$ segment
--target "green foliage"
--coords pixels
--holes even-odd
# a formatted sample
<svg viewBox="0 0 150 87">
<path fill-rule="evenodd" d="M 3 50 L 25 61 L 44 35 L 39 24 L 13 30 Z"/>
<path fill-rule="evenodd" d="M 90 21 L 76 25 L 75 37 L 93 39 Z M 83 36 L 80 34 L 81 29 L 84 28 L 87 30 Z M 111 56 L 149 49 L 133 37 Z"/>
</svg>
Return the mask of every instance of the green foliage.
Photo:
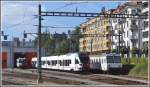
<svg viewBox="0 0 150 87">
<path fill-rule="evenodd" d="M 125 54 L 129 53 L 129 49 L 125 47 L 122 47 L 120 50 L 121 54 Z"/>
<path fill-rule="evenodd" d="M 142 53 L 145 54 L 146 58 L 148 55 L 148 42 L 146 42 L 143 44 Z"/>
<path fill-rule="evenodd" d="M 56 32 L 53 34 L 47 33 L 47 31 L 42 33 L 41 40 L 42 47 L 46 49 L 46 55 L 57 55 L 64 54 L 70 52 L 74 52 L 79 51 L 79 40 L 80 28 L 78 27 L 76 27 L 76 29 L 72 31 L 70 30 L 68 30 L 68 36 L 65 32 L 61 33 L 56 33 Z M 34 41 L 35 44 L 38 45 L 38 37 L 36 37 Z"/>
<path fill-rule="evenodd" d="M 140 57 L 142 58 L 133 57 L 131 58 L 122 58 L 121 62 L 122 60 L 122 64 L 142 64 L 147 62 L 148 60 L 148 58 Z"/>
<path fill-rule="evenodd" d="M 112 53 L 115 53 L 117 50 L 116 49 L 112 49 Z"/>
<path fill-rule="evenodd" d="M 138 54 L 139 53 L 139 49 L 135 47 L 134 46 L 131 50 L 132 54 Z"/>
<path fill-rule="evenodd" d="M 146 62 L 141 64 L 137 64 L 129 73 L 129 75 L 134 76 L 148 76 L 148 61 Z"/>
</svg>

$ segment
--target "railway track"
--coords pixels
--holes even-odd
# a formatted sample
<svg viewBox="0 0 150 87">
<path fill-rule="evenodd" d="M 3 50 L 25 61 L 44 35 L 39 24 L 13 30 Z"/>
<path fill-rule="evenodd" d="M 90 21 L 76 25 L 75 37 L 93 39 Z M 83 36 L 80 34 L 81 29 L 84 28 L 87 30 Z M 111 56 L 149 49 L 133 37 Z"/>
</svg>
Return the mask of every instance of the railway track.
<svg viewBox="0 0 150 87">
<path fill-rule="evenodd" d="M 87 75 L 89 74 L 84 75 L 82 74 L 83 75 L 77 74 L 73 73 L 75 74 L 64 72 L 66 73 L 61 72 L 57 72 L 56 74 L 56 72 L 43 70 L 43 73 L 50 73 L 56 75 L 60 75 L 73 77 L 85 79 L 88 79 L 100 82 L 110 83 L 110 84 L 125 85 L 127 84 L 132 85 L 140 85 L 138 84 L 143 85 L 149 84 L 148 83 L 148 81 L 144 80 L 137 79 L 131 78 L 128 77 L 128 78 L 124 76 L 125 77 L 121 76 L 109 75 L 104 74 L 106 75 L 102 74 L 95 74 L 89 75 L 91 74 Z"/>
<path fill-rule="evenodd" d="M 24 85 L 24 84 L 12 82 L 13 81 L 7 81 L 9 80 L 5 81 L 7 80 L 2 80 L 2 84 L 5 85 L 9 85 L 7 84 L 12 85 Z"/>
<path fill-rule="evenodd" d="M 90 81 L 83 79 L 69 77 L 63 76 L 58 76 L 46 74 L 43 74 L 42 77 L 45 83 L 46 82 L 52 82 L 53 83 L 67 85 L 65 84 L 70 85 L 98 85 L 103 84 L 104 86 L 104 83 L 94 82 L 96 81 Z M 14 73 L 10 72 L 7 72 L 3 73 L 3 76 L 9 76 L 26 78 L 30 79 L 37 80 L 37 72 L 36 74 L 34 73 L 35 74 L 31 73 L 27 73 L 13 72 Z"/>
<path fill-rule="evenodd" d="M 63 72 L 52 71 L 42 70 L 43 74 L 42 73 L 44 81 L 50 81 L 54 83 L 60 84 L 75 85 L 100 85 L 102 84 L 103 86 L 105 82 L 106 84 L 104 85 L 147 85 L 148 83 L 140 81 L 141 80 L 130 80 L 126 78 L 127 79 L 124 79 L 118 76 L 105 75 L 99 74 L 90 74 L 85 75 L 73 73 Z M 23 72 L 27 72 L 25 73 L 31 74 L 31 73 L 35 75 L 34 79 L 38 79 L 36 78 L 35 77 L 37 77 L 37 73 L 36 70 L 30 69 L 32 70 L 22 70 L 22 71 Z M 16 69 L 16 72 L 20 72 L 21 72 L 21 71 L 18 70 L 18 71 Z M 24 77 L 26 77 L 30 76 L 28 75 L 26 76 Z M 32 76 L 33 78 L 33 75 Z"/>
</svg>

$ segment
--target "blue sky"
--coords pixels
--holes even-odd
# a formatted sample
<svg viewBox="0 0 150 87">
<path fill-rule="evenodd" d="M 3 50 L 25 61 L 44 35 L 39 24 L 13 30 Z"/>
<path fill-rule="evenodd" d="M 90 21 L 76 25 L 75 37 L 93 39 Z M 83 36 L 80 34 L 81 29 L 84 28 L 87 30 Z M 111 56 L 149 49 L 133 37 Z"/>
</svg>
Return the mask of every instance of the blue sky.
<svg viewBox="0 0 150 87">
<path fill-rule="evenodd" d="M 11 40 L 13 36 L 14 37 L 20 37 L 20 41 L 23 37 L 23 31 L 25 30 L 26 32 L 35 33 L 37 32 L 37 27 L 32 25 L 37 25 L 38 23 L 37 17 L 33 16 L 38 14 L 38 4 L 40 3 L 42 6 L 42 10 L 45 11 L 69 11 L 74 12 L 77 7 L 78 9 L 78 11 L 81 12 L 100 12 L 102 7 L 105 6 L 107 10 L 108 9 L 115 8 L 120 4 L 124 2 L 122 2 L 116 1 L 118 2 L 108 1 L 100 1 L 94 2 L 90 1 L 78 2 L 41 2 L 32 2 L 34 1 L 26 2 L 13 2 L 7 1 L 9 2 L 4 1 L 6 2 L 2 2 L 2 16 L 2 27 L 1 29 L 5 32 L 3 33 L 9 35 L 8 40 Z M 66 27 L 73 27 L 77 26 L 86 21 L 86 18 L 76 17 L 44 17 L 44 20 L 42 21 L 42 25 Z M 48 30 L 52 33 L 56 32 L 55 31 L 60 33 L 63 32 L 67 32 L 69 29 L 59 28 L 48 28 Z M 32 39 L 34 39 L 34 37 L 30 35 L 29 34 L 27 40 Z M 45 31 L 44 27 L 41 31 Z M 70 28 L 71 31 L 73 28 Z M 1 36 L 2 40 L 4 39 Z"/>
</svg>

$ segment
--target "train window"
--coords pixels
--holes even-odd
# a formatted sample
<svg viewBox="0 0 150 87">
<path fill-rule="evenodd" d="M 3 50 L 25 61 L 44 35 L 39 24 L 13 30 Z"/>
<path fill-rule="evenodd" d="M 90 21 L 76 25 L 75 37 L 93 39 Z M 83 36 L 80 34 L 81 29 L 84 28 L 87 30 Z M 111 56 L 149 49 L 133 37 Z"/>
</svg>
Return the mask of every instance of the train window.
<svg viewBox="0 0 150 87">
<path fill-rule="evenodd" d="M 65 60 L 65 66 L 67 66 L 67 60 Z"/>
<path fill-rule="evenodd" d="M 79 64 L 79 62 L 76 58 L 75 60 L 75 64 Z"/>
<path fill-rule="evenodd" d="M 57 61 L 55 59 L 54 65 L 58 64 L 57 63 Z"/>
<path fill-rule="evenodd" d="M 69 64 L 71 64 L 71 60 L 69 60 Z"/>
<path fill-rule="evenodd" d="M 69 60 L 67 60 L 67 66 L 69 66 Z"/>
<path fill-rule="evenodd" d="M 107 56 L 107 63 L 114 63 L 113 58 L 113 56 Z"/>
<path fill-rule="evenodd" d="M 50 65 L 50 61 L 47 61 L 47 64 Z"/>
<path fill-rule="evenodd" d="M 68 60 L 65 60 L 65 66 L 68 66 Z"/>
<path fill-rule="evenodd" d="M 52 61 L 52 65 L 54 65 L 54 61 Z"/>
<path fill-rule="evenodd" d="M 121 57 L 119 56 L 114 56 L 114 63 L 120 63 L 121 61 Z"/>
<path fill-rule="evenodd" d="M 102 62 L 100 60 L 99 58 L 99 62 Z"/>
<path fill-rule="evenodd" d="M 63 61 L 59 60 L 61 61 L 59 62 L 61 67 L 63 65 Z"/>
<path fill-rule="evenodd" d="M 35 66 L 37 62 L 35 60 Z"/>
</svg>

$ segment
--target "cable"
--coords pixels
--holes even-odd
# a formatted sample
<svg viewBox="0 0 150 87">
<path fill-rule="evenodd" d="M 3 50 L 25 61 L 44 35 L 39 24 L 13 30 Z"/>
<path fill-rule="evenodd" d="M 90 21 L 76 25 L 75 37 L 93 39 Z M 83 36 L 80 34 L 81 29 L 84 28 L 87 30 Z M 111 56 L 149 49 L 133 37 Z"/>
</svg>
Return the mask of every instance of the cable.
<svg viewBox="0 0 150 87">
<path fill-rule="evenodd" d="M 68 4 L 65 4 L 64 6 L 57 8 L 52 11 L 54 11 L 62 9 L 71 5 L 84 3 L 89 3 L 87 2 L 72 2 Z"/>
<path fill-rule="evenodd" d="M 6 29 L 11 28 L 17 26 L 23 25 L 27 25 L 32 24 L 30 22 L 26 24 L 21 24 L 24 23 L 25 20 L 21 21 L 20 23 L 14 24 L 10 26 L 6 27 Z M 37 18 L 33 18 L 33 19 L 28 20 L 31 21 L 32 21 L 36 19 Z"/>
</svg>

